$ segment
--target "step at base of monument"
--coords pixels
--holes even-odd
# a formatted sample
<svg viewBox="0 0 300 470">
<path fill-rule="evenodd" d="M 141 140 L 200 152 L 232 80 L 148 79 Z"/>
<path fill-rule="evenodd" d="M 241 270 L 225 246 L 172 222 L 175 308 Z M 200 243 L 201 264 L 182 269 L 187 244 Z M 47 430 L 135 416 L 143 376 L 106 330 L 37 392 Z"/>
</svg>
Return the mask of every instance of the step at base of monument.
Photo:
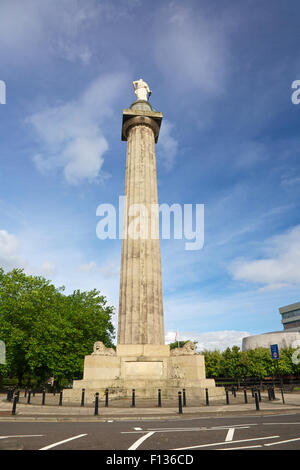
<svg viewBox="0 0 300 470">
<path fill-rule="evenodd" d="M 137 401 L 139 398 L 146 399 L 158 399 L 158 389 L 161 389 L 161 399 L 177 399 L 179 391 L 183 392 L 184 388 L 186 395 L 189 399 L 196 399 L 205 400 L 207 388 L 210 398 L 225 397 L 225 392 L 223 387 L 216 387 L 213 380 L 207 379 L 207 383 L 188 385 L 183 382 L 172 385 L 169 383 L 158 382 L 156 384 L 152 382 L 140 384 L 136 382 L 126 383 L 126 386 L 115 387 L 110 383 L 95 383 L 91 384 L 83 381 L 77 381 L 76 387 L 72 389 L 67 389 L 63 391 L 64 401 L 77 403 L 81 401 L 82 389 L 85 388 L 85 403 L 94 403 L 96 391 L 99 393 L 99 398 L 102 402 L 105 398 L 106 388 L 109 392 L 109 400 L 124 398 L 132 399 L 132 390 L 135 389 L 135 397 Z"/>
</svg>

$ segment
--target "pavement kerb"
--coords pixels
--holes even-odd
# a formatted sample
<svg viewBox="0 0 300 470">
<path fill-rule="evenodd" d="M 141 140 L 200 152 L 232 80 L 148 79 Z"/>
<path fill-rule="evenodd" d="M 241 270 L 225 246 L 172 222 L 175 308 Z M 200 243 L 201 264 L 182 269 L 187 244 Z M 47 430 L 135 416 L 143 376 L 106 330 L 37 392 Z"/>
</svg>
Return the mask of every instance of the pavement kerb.
<svg viewBox="0 0 300 470">
<path fill-rule="evenodd" d="M 283 414 L 296 412 L 300 412 L 300 394 L 286 395 L 286 402 L 284 405 L 278 396 L 273 402 L 264 402 L 260 403 L 260 410 L 256 410 L 255 403 L 218 404 L 214 404 L 197 406 L 188 406 L 183 408 L 183 413 L 179 415 L 177 407 L 167 407 L 157 408 L 141 407 L 131 408 L 123 407 L 119 408 L 99 406 L 99 415 L 95 417 L 93 407 L 68 406 L 46 405 L 19 403 L 17 406 L 16 415 L 11 415 L 12 407 L 12 402 L 7 402 L 2 394 L 0 401 L 0 422 L 17 421 L 46 421 L 61 422 L 74 421 L 86 422 L 91 421 L 95 422 L 118 421 L 157 420 L 190 419 L 248 415 L 258 416 L 264 414 Z M 288 403 L 289 400 L 294 402 Z"/>
<path fill-rule="evenodd" d="M 213 407 L 186 407 L 181 415 L 178 410 L 171 408 L 164 410 L 156 410 L 155 414 L 153 409 L 139 409 L 129 410 L 124 408 L 117 410 L 99 408 L 99 415 L 95 416 L 92 414 L 78 414 L 75 410 L 71 413 L 70 407 L 67 413 L 61 413 L 62 410 L 52 406 L 52 413 L 43 412 L 43 413 L 28 409 L 28 405 L 22 405 L 27 408 L 26 413 L 21 408 L 21 404 L 15 416 L 11 415 L 0 416 L 0 422 L 96 422 L 119 421 L 170 420 L 175 420 L 219 417 L 249 415 L 257 416 L 261 415 L 280 414 L 287 414 L 300 411 L 299 405 L 292 406 L 280 403 L 269 406 L 262 406 L 257 411 L 253 405 L 249 406 L 230 405 L 226 405 L 213 408 Z M 10 410 L 2 410 L 2 412 L 8 413 Z"/>
</svg>

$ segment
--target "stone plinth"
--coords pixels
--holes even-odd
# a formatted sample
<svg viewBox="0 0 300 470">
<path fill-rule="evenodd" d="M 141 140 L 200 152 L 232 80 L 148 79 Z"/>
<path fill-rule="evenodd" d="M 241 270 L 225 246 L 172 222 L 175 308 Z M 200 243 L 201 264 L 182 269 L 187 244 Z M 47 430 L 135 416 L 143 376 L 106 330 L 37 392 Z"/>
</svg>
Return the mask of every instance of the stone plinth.
<svg viewBox="0 0 300 470">
<path fill-rule="evenodd" d="M 64 390 L 64 399 L 68 401 L 80 401 L 82 387 L 86 389 L 86 401 L 93 401 L 96 392 L 100 392 L 100 397 L 104 396 L 105 388 L 109 389 L 110 397 L 130 397 L 133 389 L 135 389 L 136 397 L 145 398 L 157 398 L 157 389 L 161 389 L 163 398 L 176 398 L 179 390 L 186 389 L 188 396 L 205 398 L 205 388 L 208 388 L 210 397 L 224 395 L 224 388 L 216 387 L 213 379 L 206 379 L 205 370 L 204 356 L 197 354 L 186 354 L 185 350 L 176 355 L 172 355 L 168 345 L 118 345 L 115 355 L 108 355 L 93 354 L 85 357 L 83 380 L 74 381 L 72 390 Z"/>
</svg>

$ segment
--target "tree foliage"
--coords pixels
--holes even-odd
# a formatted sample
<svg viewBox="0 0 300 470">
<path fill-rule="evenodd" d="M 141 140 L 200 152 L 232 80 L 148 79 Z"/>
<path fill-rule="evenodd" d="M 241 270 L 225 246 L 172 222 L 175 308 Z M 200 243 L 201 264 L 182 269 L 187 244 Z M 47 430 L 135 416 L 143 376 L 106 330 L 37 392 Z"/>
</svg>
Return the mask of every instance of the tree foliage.
<svg viewBox="0 0 300 470">
<path fill-rule="evenodd" d="M 187 343 L 187 339 L 186 341 L 177 341 L 169 344 L 170 348 L 170 350 L 177 348 L 181 348 Z"/>
<path fill-rule="evenodd" d="M 252 350 L 242 351 L 236 345 L 221 352 L 218 350 L 211 351 L 205 350 L 201 353 L 205 356 L 206 373 L 207 377 L 222 378 L 230 378 L 243 379 L 249 377 L 254 377 L 262 379 L 266 377 L 270 377 L 274 376 L 278 373 L 282 375 L 300 375 L 300 365 L 292 362 L 292 354 L 296 350 L 292 348 L 280 349 L 280 358 L 277 366 L 277 361 L 272 359 L 270 349 L 266 348 L 257 348 Z"/>
<path fill-rule="evenodd" d="M 95 341 L 100 340 L 108 347 L 113 347 L 114 328 L 111 321 L 114 312 L 112 307 L 107 304 L 106 298 L 95 289 L 88 292 L 75 291 L 70 295 L 64 295 L 64 288 L 57 288 L 43 277 L 26 275 L 23 270 L 15 269 L 6 274 L 0 267 L 0 339 L 4 341 L 6 346 L 6 364 L 0 367 L 0 372 L 11 377 L 16 376 L 20 384 L 28 381 L 40 383 L 53 376 L 58 384 L 64 378 L 74 379 L 81 378 L 83 367 L 84 356 L 91 353 Z"/>
</svg>

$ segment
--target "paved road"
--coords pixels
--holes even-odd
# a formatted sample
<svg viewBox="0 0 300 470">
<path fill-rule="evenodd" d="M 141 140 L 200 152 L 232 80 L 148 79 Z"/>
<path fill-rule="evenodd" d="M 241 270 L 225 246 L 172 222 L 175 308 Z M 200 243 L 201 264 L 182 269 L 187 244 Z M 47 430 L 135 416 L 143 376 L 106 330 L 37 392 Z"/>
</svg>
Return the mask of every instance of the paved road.
<svg viewBox="0 0 300 470">
<path fill-rule="evenodd" d="M 176 450 L 175 454 L 185 453 L 193 455 L 196 450 L 231 450 L 235 449 L 274 450 L 300 450 L 300 413 L 288 413 L 284 415 L 236 416 L 217 417 L 174 420 L 170 419 L 162 421 L 152 420 L 140 421 L 121 421 L 109 420 L 105 422 L 0 422 L 0 449 L 49 450 L 105 450 L 109 451 L 124 450 L 136 451 L 133 455 L 139 455 L 139 450 L 150 450 L 155 457 L 165 450 Z M 110 458 L 116 458 L 117 453 L 111 451 Z M 142 462 L 135 466 L 141 466 Z"/>
</svg>

